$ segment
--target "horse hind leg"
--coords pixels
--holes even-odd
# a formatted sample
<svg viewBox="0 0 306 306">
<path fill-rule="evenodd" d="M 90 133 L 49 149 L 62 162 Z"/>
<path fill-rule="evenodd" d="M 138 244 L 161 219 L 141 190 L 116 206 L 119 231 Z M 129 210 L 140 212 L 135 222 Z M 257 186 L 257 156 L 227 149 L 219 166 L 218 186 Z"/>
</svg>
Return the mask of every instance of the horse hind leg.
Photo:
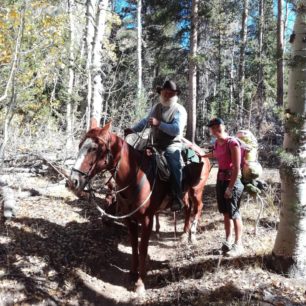
<svg viewBox="0 0 306 306">
<path fill-rule="evenodd" d="M 184 201 L 186 205 L 185 208 L 185 216 L 184 231 L 181 237 L 181 242 L 184 243 L 188 243 L 189 239 L 190 239 L 189 235 L 190 227 L 191 214 L 192 208 L 192 204 L 189 198 L 188 193 L 186 193 L 184 197 Z"/>
<path fill-rule="evenodd" d="M 140 296 L 144 295 L 145 293 L 145 288 L 144 281 L 146 274 L 146 262 L 148 250 L 148 245 L 150 236 L 152 231 L 153 223 L 153 216 L 146 216 L 143 221 L 142 224 L 141 239 L 139 249 L 139 273 L 140 271 L 139 277 L 136 283 L 136 293 Z"/>
<path fill-rule="evenodd" d="M 196 237 L 197 231 L 197 227 L 201 217 L 203 206 L 202 197 L 203 191 L 198 189 L 193 189 L 189 192 L 189 196 L 193 206 L 193 214 L 190 229 L 190 233 L 189 240 L 192 244 L 197 242 Z"/>
</svg>

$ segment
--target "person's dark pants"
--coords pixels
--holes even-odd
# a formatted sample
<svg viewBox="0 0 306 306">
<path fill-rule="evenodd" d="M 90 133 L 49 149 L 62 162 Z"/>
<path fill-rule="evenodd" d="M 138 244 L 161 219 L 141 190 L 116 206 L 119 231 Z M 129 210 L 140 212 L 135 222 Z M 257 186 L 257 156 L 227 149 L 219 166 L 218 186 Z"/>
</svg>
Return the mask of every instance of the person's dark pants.
<svg viewBox="0 0 306 306">
<path fill-rule="evenodd" d="M 164 154 L 167 160 L 168 165 L 171 173 L 171 186 L 172 192 L 174 196 L 180 198 L 178 199 L 182 199 L 183 195 L 182 188 L 182 173 L 181 152 L 181 144 L 177 144 L 166 147 Z"/>
<path fill-rule="evenodd" d="M 216 188 L 217 198 L 218 208 L 220 213 L 225 214 L 225 213 L 229 214 L 230 219 L 234 219 L 234 220 L 240 217 L 240 211 L 239 211 L 242 194 L 244 189 L 244 185 L 242 183 L 240 179 L 237 179 L 232 192 L 232 198 L 228 199 L 227 200 L 224 196 L 225 191 L 228 186 L 230 182 L 231 181 L 225 180 L 217 180 Z"/>
</svg>

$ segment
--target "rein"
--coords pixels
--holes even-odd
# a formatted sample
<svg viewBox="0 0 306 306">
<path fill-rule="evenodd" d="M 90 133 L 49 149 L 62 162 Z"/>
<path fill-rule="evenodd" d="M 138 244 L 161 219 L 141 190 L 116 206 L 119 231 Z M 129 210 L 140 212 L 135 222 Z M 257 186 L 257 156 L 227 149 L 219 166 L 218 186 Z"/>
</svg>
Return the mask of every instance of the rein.
<svg viewBox="0 0 306 306">
<path fill-rule="evenodd" d="M 72 171 L 76 172 L 80 174 L 86 178 L 90 177 L 89 176 L 90 170 L 91 172 L 92 167 L 90 168 L 88 172 L 84 172 L 80 170 L 73 167 L 72 170 Z"/>
<path fill-rule="evenodd" d="M 146 199 L 134 210 L 131 212 L 125 215 L 117 216 L 110 214 L 106 213 L 106 211 L 104 210 L 96 203 L 95 198 L 96 198 L 94 192 L 90 192 L 91 198 L 89 199 L 93 200 L 93 201 L 96 206 L 96 207 L 101 214 L 103 216 L 101 217 L 106 216 L 112 219 L 117 220 L 124 219 L 128 218 L 132 216 L 136 213 L 142 208 L 144 207 L 151 197 L 152 194 L 155 187 L 156 180 L 157 174 L 157 166 L 156 168 L 153 184 L 150 192 Z"/>
</svg>

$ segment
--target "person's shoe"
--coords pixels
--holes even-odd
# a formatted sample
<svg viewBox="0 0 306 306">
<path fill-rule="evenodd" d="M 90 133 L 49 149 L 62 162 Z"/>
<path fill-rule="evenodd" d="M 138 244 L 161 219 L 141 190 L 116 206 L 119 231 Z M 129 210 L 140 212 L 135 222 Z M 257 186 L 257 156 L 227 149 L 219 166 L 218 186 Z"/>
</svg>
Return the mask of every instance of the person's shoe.
<svg viewBox="0 0 306 306">
<path fill-rule="evenodd" d="M 224 254 L 228 253 L 232 248 L 232 244 L 231 244 L 227 241 L 223 241 L 222 244 L 220 251 Z"/>
<path fill-rule="evenodd" d="M 183 201 L 178 197 L 174 197 L 173 202 L 172 200 L 171 211 L 176 212 L 177 212 L 181 211 L 184 205 Z"/>
<path fill-rule="evenodd" d="M 227 256 L 232 257 L 236 257 L 240 256 L 244 253 L 244 249 L 242 245 L 243 244 L 238 244 L 234 243 L 231 248 L 231 250 L 226 253 Z"/>
</svg>

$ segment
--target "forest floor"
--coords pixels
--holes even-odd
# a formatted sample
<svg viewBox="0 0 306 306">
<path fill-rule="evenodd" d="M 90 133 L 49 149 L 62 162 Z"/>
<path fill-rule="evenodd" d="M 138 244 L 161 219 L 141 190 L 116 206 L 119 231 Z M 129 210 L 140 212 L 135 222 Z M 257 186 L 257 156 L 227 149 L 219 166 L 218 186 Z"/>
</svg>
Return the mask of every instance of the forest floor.
<svg viewBox="0 0 306 306">
<path fill-rule="evenodd" d="M 20 190 L 35 189 L 46 191 L 34 196 L 19 198 L 19 208 L 16 218 L 9 221 L 1 220 L 0 245 L 0 305 L 165 305 L 302 305 L 306 305 L 306 281 L 291 280 L 270 270 L 268 264 L 276 233 L 279 211 L 279 179 L 278 170 L 265 169 L 265 179 L 271 184 L 265 198 L 266 204 L 260 221 L 257 236 L 254 235 L 254 227 L 260 206 L 245 197 L 242 204 L 242 214 L 245 226 L 244 233 L 245 254 L 238 258 L 228 258 L 217 255 L 215 251 L 220 247 L 223 236 L 222 216 L 217 211 L 214 189 L 215 169 L 213 169 L 204 195 L 204 208 L 198 236 L 198 243 L 194 245 L 182 244 L 174 235 L 172 212 L 161 213 L 161 236 L 158 240 L 154 232 L 150 242 L 146 296 L 139 300 L 133 292 L 127 278 L 131 257 L 131 251 L 126 228 L 120 223 L 101 218 L 100 213 L 90 203 L 78 199 L 65 188 L 64 180 L 59 182 L 47 176 L 27 175 L 23 173 L 11 175 L 11 185 L 16 185 Z M 183 215 L 178 216 L 178 236 L 182 233 Z"/>
</svg>

